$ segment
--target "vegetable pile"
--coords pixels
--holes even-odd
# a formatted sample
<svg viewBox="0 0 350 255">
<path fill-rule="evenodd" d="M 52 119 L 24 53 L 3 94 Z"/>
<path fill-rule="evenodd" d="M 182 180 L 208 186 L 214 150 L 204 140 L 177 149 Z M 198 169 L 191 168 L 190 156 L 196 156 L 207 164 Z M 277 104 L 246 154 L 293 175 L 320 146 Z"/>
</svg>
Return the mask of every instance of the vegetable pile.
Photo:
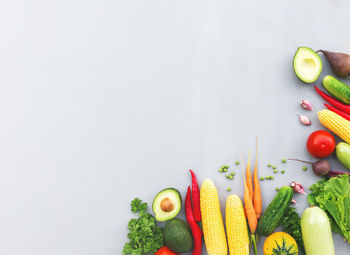
<svg viewBox="0 0 350 255">
<path fill-rule="evenodd" d="M 327 102 L 326 109 L 318 111 L 317 115 L 321 124 L 330 131 L 318 130 L 311 133 L 306 142 L 306 147 L 310 155 L 317 159 L 313 162 L 292 158 L 288 159 L 311 165 L 315 175 L 323 178 L 310 187 L 311 193 L 307 194 L 302 184 L 297 181 L 291 181 L 290 186 L 276 187 L 276 194 L 263 213 L 262 208 L 261 187 L 259 181 L 274 180 L 274 176 L 258 176 L 258 159 L 257 138 L 254 170 L 251 174 L 251 155 L 249 151 L 246 169 L 243 160 L 235 161 L 235 165 L 242 165 L 243 200 L 236 194 L 229 195 L 226 201 L 225 222 L 221 213 L 219 194 L 217 188 L 211 179 L 203 180 L 200 189 L 195 173 L 190 170 L 192 184 L 188 186 L 184 204 L 186 220 L 176 218 L 183 207 L 181 192 L 174 188 L 163 189 L 155 196 L 152 206 L 154 216 L 147 212 L 147 204 L 136 198 L 131 202 L 131 212 L 138 213 L 138 217 L 129 221 L 128 227 L 129 231 L 128 236 L 129 240 L 124 247 L 122 255 L 142 255 L 148 253 L 159 255 L 174 255 L 191 251 L 193 255 L 202 255 L 203 241 L 208 255 L 249 254 L 251 244 L 255 255 L 258 255 L 257 244 L 259 235 L 266 236 L 263 248 L 263 255 L 295 255 L 299 253 L 309 255 L 335 255 L 332 231 L 341 235 L 350 246 L 350 172 L 331 170 L 331 165 L 327 158 L 335 154 L 337 158 L 346 168 L 350 170 L 350 87 L 333 76 L 328 75 L 323 78 L 322 84 L 329 94 L 314 86 L 317 93 Z M 323 53 L 329 62 L 334 73 L 341 77 L 350 76 L 350 55 L 322 50 L 316 52 L 307 47 L 300 47 L 295 54 L 293 64 L 295 73 L 304 83 L 313 83 L 317 81 L 322 71 L 323 63 L 317 52 Z M 294 197 L 297 194 L 307 195 L 307 200 L 311 207 L 305 209 L 301 217 L 291 205 L 297 206 Z M 225 173 L 226 179 L 234 181 L 239 177 L 226 163 L 219 168 L 219 173 Z M 303 99 L 300 104 L 301 108 L 310 114 L 315 109 L 309 99 Z M 299 122 L 305 126 L 311 126 L 310 117 L 299 113 Z M 266 165 L 276 174 L 284 174 L 285 170 L 271 164 Z M 337 144 L 333 134 L 344 140 Z M 165 222 L 164 227 L 157 226 L 157 222 Z M 282 227 L 282 232 L 275 232 L 278 226 Z M 303 165 L 300 169 L 307 171 L 307 167 Z M 226 192 L 232 192 L 231 187 L 227 187 Z M 281 163 L 286 164 L 287 160 L 282 158 Z"/>
</svg>

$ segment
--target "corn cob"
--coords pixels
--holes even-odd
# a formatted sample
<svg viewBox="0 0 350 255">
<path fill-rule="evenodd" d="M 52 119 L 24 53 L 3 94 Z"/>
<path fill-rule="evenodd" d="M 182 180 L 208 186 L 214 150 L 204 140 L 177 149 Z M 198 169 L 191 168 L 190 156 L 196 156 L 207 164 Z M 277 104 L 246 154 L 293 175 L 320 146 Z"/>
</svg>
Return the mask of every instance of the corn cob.
<svg viewBox="0 0 350 255">
<path fill-rule="evenodd" d="M 318 117 L 322 125 L 324 126 L 337 135 L 346 142 L 350 144 L 350 122 L 339 115 L 329 110 L 323 110 L 318 112 Z"/>
<path fill-rule="evenodd" d="M 226 225 L 227 237 L 230 254 L 239 255 L 249 255 L 249 242 L 247 225 L 242 203 L 240 199 L 237 195 L 231 195 L 227 198 L 226 205 Z"/>
<path fill-rule="evenodd" d="M 200 205 L 202 217 L 202 223 L 204 238 L 205 243 L 208 255 L 227 255 L 227 244 L 223 220 L 221 213 L 219 199 L 217 190 L 214 184 L 211 180 L 208 179 L 203 181 L 200 191 Z"/>
</svg>

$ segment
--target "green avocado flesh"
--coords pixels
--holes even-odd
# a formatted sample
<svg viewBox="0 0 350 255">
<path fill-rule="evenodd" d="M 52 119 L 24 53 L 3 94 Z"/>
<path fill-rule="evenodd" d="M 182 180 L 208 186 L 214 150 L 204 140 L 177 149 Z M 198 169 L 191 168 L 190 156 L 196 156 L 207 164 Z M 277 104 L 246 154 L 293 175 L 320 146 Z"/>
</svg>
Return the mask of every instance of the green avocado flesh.
<svg viewBox="0 0 350 255">
<path fill-rule="evenodd" d="M 181 195 L 178 190 L 177 190 L 173 188 L 168 188 L 159 192 L 154 199 L 152 207 L 157 221 L 166 221 L 170 219 L 175 218 L 180 211 L 182 206 L 182 200 Z"/>
<path fill-rule="evenodd" d="M 294 57 L 293 64 L 294 70 L 299 79 L 306 83 L 312 83 L 316 81 L 320 74 L 322 70 L 322 63 L 321 59 L 317 53 L 311 49 L 307 47 L 299 47 Z"/>
<path fill-rule="evenodd" d="M 164 244 L 168 247 L 173 251 L 179 253 L 184 253 L 192 250 L 193 246 L 193 239 L 191 231 L 189 225 L 184 221 L 180 219 L 176 218 L 170 220 L 166 222 L 164 228 L 163 227 Z"/>
</svg>

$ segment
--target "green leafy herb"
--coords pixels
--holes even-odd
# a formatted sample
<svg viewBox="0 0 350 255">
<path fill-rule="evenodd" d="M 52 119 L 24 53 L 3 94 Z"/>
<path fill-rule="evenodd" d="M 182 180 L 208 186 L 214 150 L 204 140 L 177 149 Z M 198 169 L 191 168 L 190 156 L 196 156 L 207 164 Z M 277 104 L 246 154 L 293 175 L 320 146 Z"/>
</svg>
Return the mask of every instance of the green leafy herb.
<svg viewBox="0 0 350 255">
<path fill-rule="evenodd" d="M 135 213 L 139 212 L 139 218 L 135 219 L 131 219 L 128 224 L 129 233 L 128 234 L 129 241 L 124 246 L 122 254 L 125 255 L 142 255 L 148 252 L 155 253 L 163 244 L 163 238 L 162 229 L 156 225 L 155 219 L 152 215 L 147 212 L 147 203 L 143 203 L 139 198 L 135 198 L 131 203 L 131 211 Z"/>
<path fill-rule="evenodd" d="M 301 229 L 301 222 L 299 215 L 295 212 L 295 208 L 291 207 L 288 207 L 286 211 L 279 224 L 283 226 L 282 231 L 283 231 L 291 235 L 296 241 L 298 245 L 300 251 L 304 254 L 305 254 L 304 244 L 303 243 Z"/>
<path fill-rule="evenodd" d="M 346 174 L 341 176 L 331 178 L 327 180 L 324 179 L 312 185 L 309 189 L 313 192 L 308 195 L 308 202 L 312 205 L 318 206 L 325 211 L 328 215 L 330 220 L 331 226 L 333 231 L 343 235 L 344 239 L 350 244 L 350 180 L 350 176 Z"/>
</svg>

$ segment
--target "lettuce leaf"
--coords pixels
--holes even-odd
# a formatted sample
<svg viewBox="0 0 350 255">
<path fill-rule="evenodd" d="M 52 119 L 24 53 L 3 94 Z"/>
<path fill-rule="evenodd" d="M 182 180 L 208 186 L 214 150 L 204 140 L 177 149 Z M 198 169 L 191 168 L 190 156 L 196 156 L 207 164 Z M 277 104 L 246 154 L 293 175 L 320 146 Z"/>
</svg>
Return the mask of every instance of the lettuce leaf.
<svg viewBox="0 0 350 255">
<path fill-rule="evenodd" d="M 330 220 L 331 226 L 333 231 L 342 235 L 346 241 L 350 244 L 350 182 L 349 184 L 350 179 L 349 175 L 342 175 L 342 176 L 330 178 L 328 181 L 324 179 L 312 185 L 309 189 L 313 192 L 308 195 L 308 202 L 312 205 L 317 206 L 324 210 L 328 215 Z"/>
</svg>

